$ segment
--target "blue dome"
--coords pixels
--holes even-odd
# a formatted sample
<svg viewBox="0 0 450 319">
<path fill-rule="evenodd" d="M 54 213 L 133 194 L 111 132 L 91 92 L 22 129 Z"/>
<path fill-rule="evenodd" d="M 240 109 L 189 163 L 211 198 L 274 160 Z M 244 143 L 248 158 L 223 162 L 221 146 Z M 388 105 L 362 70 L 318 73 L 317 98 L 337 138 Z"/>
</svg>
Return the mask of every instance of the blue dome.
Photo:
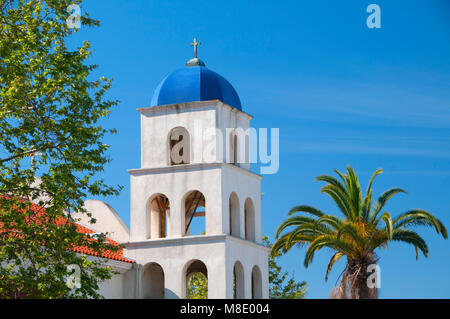
<svg viewBox="0 0 450 319">
<path fill-rule="evenodd" d="M 175 71 L 166 77 L 158 86 L 155 91 L 151 102 L 151 106 L 181 103 L 188 102 L 213 100 L 217 99 L 242 111 L 240 100 L 235 90 L 229 82 L 220 75 L 204 66 L 188 66 Z"/>
</svg>

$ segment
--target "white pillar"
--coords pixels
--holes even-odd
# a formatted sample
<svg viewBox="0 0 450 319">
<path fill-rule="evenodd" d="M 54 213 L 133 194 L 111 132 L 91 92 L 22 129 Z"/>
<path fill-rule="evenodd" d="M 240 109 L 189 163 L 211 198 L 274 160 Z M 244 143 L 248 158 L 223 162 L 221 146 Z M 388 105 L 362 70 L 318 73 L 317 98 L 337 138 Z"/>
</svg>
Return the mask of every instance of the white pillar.
<svg viewBox="0 0 450 319">
<path fill-rule="evenodd" d="M 226 267 L 224 267 L 226 272 L 224 273 L 225 277 L 225 279 L 224 286 L 220 289 L 222 290 L 222 294 L 224 293 L 226 294 L 222 297 L 219 298 L 232 299 L 233 299 L 234 295 L 233 284 L 233 265 L 229 262 L 231 261 L 226 261 Z M 225 289 L 222 288 L 225 287 Z"/>
<path fill-rule="evenodd" d="M 245 290 L 244 295 L 245 293 L 245 299 L 252 299 L 252 269 L 251 265 L 244 264 L 244 280 Z"/>
<path fill-rule="evenodd" d="M 239 237 L 243 239 L 245 239 L 245 199 L 244 197 L 239 199 L 240 209 L 239 220 L 240 218 L 240 226 Z"/>
<path fill-rule="evenodd" d="M 165 274 L 164 272 L 165 280 L 165 299 L 179 299 L 183 297 L 183 280 L 185 280 L 183 273 L 183 264 L 175 264 L 169 263 L 165 268 Z"/>
<path fill-rule="evenodd" d="M 171 199 L 170 215 L 170 224 L 168 225 L 170 228 L 170 232 L 169 230 L 170 237 L 182 237 L 184 232 L 183 226 L 185 222 L 185 219 L 183 215 L 184 211 L 184 207 L 182 207 L 182 204 L 180 200 Z"/>
</svg>

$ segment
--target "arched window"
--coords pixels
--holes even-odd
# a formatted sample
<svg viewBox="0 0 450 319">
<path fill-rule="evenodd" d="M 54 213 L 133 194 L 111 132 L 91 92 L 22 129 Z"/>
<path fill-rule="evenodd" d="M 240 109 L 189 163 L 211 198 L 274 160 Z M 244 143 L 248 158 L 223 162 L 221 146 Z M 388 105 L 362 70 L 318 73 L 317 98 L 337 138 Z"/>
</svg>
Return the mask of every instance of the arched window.
<svg viewBox="0 0 450 319">
<path fill-rule="evenodd" d="M 199 191 L 195 190 L 188 193 L 187 194 L 184 199 L 185 233 L 186 236 L 193 235 L 202 235 L 206 233 L 206 203 L 204 195 Z"/>
<path fill-rule="evenodd" d="M 251 285 L 252 283 L 252 299 L 262 299 L 262 277 L 261 272 L 258 266 L 254 266 L 252 272 Z"/>
<path fill-rule="evenodd" d="M 165 285 L 164 272 L 162 268 L 159 264 L 155 263 L 149 263 L 143 267 L 142 271 L 141 284 L 141 295 L 142 299 L 163 299 L 165 296 Z"/>
<path fill-rule="evenodd" d="M 208 274 L 206 266 L 202 261 L 198 260 L 192 260 L 186 264 L 184 274 L 184 298 L 189 299 L 207 299 L 208 293 Z"/>
<path fill-rule="evenodd" d="M 239 165 L 238 160 L 238 137 L 236 132 L 234 131 L 232 131 L 230 137 L 230 163 L 235 165 Z"/>
<path fill-rule="evenodd" d="M 251 241 L 255 241 L 255 211 L 253 203 L 251 199 L 247 198 L 245 202 L 244 209 L 245 207 L 245 239 Z"/>
<path fill-rule="evenodd" d="M 169 135 L 169 161 L 171 165 L 190 164 L 190 137 L 189 133 L 185 128 L 181 127 L 177 127 L 172 129 Z"/>
<path fill-rule="evenodd" d="M 147 239 L 166 238 L 169 234 L 169 229 L 168 225 L 170 222 L 170 204 L 168 199 L 165 195 L 161 194 L 156 194 L 149 199 L 147 206 Z"/>
<path fill-rule="evenodd" d="M 229 216 L 230 234 L 231 236 L 240 237 L 240 207 L 239 200 L 237 194 L 233 192 L 230 196 L 229 201 Z"/>
<path fill-rule="evenodd" d="M 244 286 L 245 288 L 244 279 L 244 269 L 242 265 L 239 261 L 236 261 L 236 262 L 233 268 L 233 289 L 234 293 L 233 295 L 234 299 L 242 299 L 245 297 Z"/>
</svg>

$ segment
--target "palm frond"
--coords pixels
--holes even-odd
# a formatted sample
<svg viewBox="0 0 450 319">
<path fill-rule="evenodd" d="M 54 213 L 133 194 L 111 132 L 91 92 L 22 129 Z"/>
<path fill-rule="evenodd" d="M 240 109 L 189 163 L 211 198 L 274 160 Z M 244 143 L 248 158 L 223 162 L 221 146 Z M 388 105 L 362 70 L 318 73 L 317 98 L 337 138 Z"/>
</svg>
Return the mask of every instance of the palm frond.
<svg viewBox="0 0 450 319">
<path fill-rule="evenodd" d="M 364 248 L 368 250 L 375 250 L 376 248 L 380 248 L 384 246 L 386 246 L 387 247 L 389 239 L 385 229 L 381 229 L 375 228 L 372 232 L 372 233 L 364 245 Z"/>
<path fill-rule="evenodd" d="M 373 207 L 369 217 L 369 222 L 372 223 L 375 221 L 379 213 L 383 208 L 387 201 L 391 198 L 396 194 L 401 193 L 405 193 L 407 192 L 400 188 L 391 188 L 380 195 Z"/>
<path fill-rule="evenodd" d="M 441 234 L 447 240 L 448 236 L 447 230 L 441 221 L 434 216 L 430 213 L 425 210 L 419 209 L 413 209 L 415 210 L 410 210 L 400 215 L 394 220 L 393 225 L 394 223 L 394 228 L 398 228 L 408 226 L 422 225 L 431 226 L 436 230 L 437 234 Z"/>
<path fill-rule="evenodd" d="M 362 220 L 367 221 L 370 211 L 371 204 L 372 198 L 372 185 L 374 180 L 376 176 L 382 173 L 384 171 L 380 168 L 375 171 L 370 180 L 367 187 L 366 194 L 363 201 L 362 214 Z"/>
<path fill-rule="evenodd" d="M 323 235 L 316 237 L 310 244 L 307 249 L 304 262 L 305 267 L 309 267 L 307 266 L 312 262 L 315 252 L 319 250 L 324 247 L 328 247 L 333 246 L 333 244 L 336 240 L 336 236 L 334 235 Z"/>
<path fill-rule="evenodd" d="M 386 212 L 382 214 L 378 220 L 374 223 L 376 227 L 378 224 L 380 220 L 384 221 L 385 225 L 385 232 L 386 230 L 387 239 L 390 240 L 392 239 L 393 231 L 393 222 L 391 217 L 389 213 L 387 212 Z"/>
<path fill-rule="evenodd" d="M 368 193 L 370 189 L 371 191 L 371 187 L 376 176 L 383 173 L 383 169 L 382 168 L 378 168 L 373 174 L 370 180 L 369 181 L 366 193 L 367 196 Z"/>
<path fill-rule="evenodd" d="M 328 183 L 329 184 L 336 186 L 341 192 L 347 196 L 348 196 L 347 190 L 346 190 L 345 186 L 334 177 L 329 175 L 322 175 L 317 177 L 316 176 L 316 181 L 323 181 Z"/>
<path fill-rule="evenodd" d="M 326 194 L 330 196 L 339 208 L 346 218 L 350 219 L 351 220 L 353 215 L 352 214 L 352 210 L 350 201 L 349 197 L 341 192 L 336 186 L 329 184 L 322 187 L 321 192 Z"/>
<path fill-rule="evenodd" d="M 357 176 L 354 170 L 351 166 L 347 166 L 348 176 L 349 181 L 350 189 L 348 190 L 350 199 L 352 204 L 352 209 L 353 217 L 356 218 L 360 218 L 361 210 L 362 194 L 359 181 Z"/>
<path fill-rule="evenodd" d="M 345 254 L 341 252 L 338 252 L 334 254 L 330 260 L 328 265 L 327 268 L 325 279 L 325 282 L 327 282 L 328 277 L 329 273 L 334 265 L 341 257 L 345 256 Z"/>
<path fill-rule="evenodd" d="M 292 234 L 289 233 L 285 234 L 277 240 L 275 242 L 272 246 L 271 251 L 272 256 L 276 255 L 277 254 L 282 251 L 282 252 L 286 252 L 290 250 L 294 245 L 288 246 L 286 245 L 288 238 Z M 299 234 L 293 240 L 294 243 L 295 241 L 295 245 L 303 245 L 311 242 L 314 238 L 310 236 Z"/>
<path fill-rule="evenodd" d="M 367 194 L 365 195 L 362 206 L 362 219 L 365 223 L 366 222 L 368 221 L 368 217 L 369 215 L 372 202 L 372 189 L 369 189 Z"/>
<path fill-rule="evenodd" d="M 393 232 L 392 240 L 395 241 L 399 241 L 407 243 L 412 245 L 415 247 L 416 255 L 416 259 L 418 259 L 418 249 L 420 249 L 426 258 L 427 257 L 429 256 L 429 250 L 427 245 L 423 238 L 415 232 L 413 231 L 401 228 L 396 228 Z"/>
<path fill-rule="evenodd" d="M 441 221 L 425 210 L 416 209 L 405 212 L 394 219 L 384 208 L 389 200 L 398 193 L 406 193 L 402 188 L 392 188 L 382 193 L 373 204 L 373 187 L 372 186 L 376 177 L 384 171 L 380 167 L 372 175 L 367 186 L 364 196 L 356 173 L 349 165 L 344 173 L 334 170 L 339 178 L 327 175 L 318 176 L 315 180 L 327 183 L 321 188 L 321 192 L 331 197 L 344 216 L 343 218 L 328 214 L 314 207 L 306 205 L 294 206 L 288 213 L 289 217 L 279 226 L 276 232 L 276 240 L 271 249 L 272 254 L 289 251 L 294 246 L 307 246 L 304 262 L 305 267 L 312 263 L 315 253 L 323 248 L 334 250 L 334 254 L 329 261 L 325 277 L 326 282 L 329 274 L 337 261 L 342 257 L 347 256 L 346 274 L 342 279 L 342 283 L 348 281 L 350 275 L 357 277 L 363 264 L 375 260 L 375 249 L 387 247 L 391 241 L 403 242 L 414 246 L 417 259 L 420 251 L 428 258 L 429 250 L 427 244 L 419 234 L 409 228 L 420 225 L 432 227 L 447 240 L 448 236 L 447 230 Z"/>
<path fill-rule="evenodd" d="M 359 256 L 359 252 L 355 250 L 355 246 L 353 242 L 346 240 L 343 238 L 337 240 L 336 234 L 325 234 L 316 237 L 310 244 L 307 249 L 304 262 L 306 268 L 312 262 L 315 252 L 325 247 L 333 249 L 341 252 L 350 258 L 354 258 Z"/>
<path fill-rule="evenodd" d="M 324 225 L 321 225 L 316 223 L 313 223 L 309 224 L 303 224 L 299 226 L 292 231 L 287 234 L 290 234 L 286 241 L 286 247 L 292 247 L 294 243 L 295 238 L 297 238 L 297 235 L 303 235 L 308 236 L 313 239 L 314 239 L 319 236 L 327 234 L 333 234 L 334 232 L 329 229 Z"/>
<path fill-rule="evenodd" d="M 334 172 L 339 176 L 346 187 L 348 189 L 349 189 L 348 178 L 347 180 L 347 175 L 343 174 L 336 169 L 334 169 Z"/>
<path fill-rule="evenodd" d="M 289 216 L 295 214 L 293 213 L 301 212 L 305 212 L 318 217 L 325 215 L 323 212 L 316 208 L 312 206 L 306 205 L 297 205 L 299 206 L 295 206 L 289 210 L 288 215 Z"/>
<path fill-rule="evenodd" d="M 339 218 L 335 216 L 331 215 L 324 215 L 317 220 L 317 223 L 321 224 L 324 223 L 328 225 L 336 230 L 340 228 L 343 223 L 343 221 Z"/>
<path fill-rule="evenodd" d="M 305 223 L 313 223 L 313 224 L 317 222 L 317 219 L 311 218 L 312 217 L 300 216 L 294 216 L 290 218 L 289 218 L 282 223 L 277 229 L 275 238 L 276 237 L 277 239 L 285 229 L 292 226 L 297 226 L 301 225 Z"/>
<path fill-rule="evenodd" d="M 353 222 L 347 222 L 349 223 L 344 223 L 340 229 L 338 231 L 336 235 L 338 241 L 339 240 L 340 240 L 342 235 L 346 234 L 350 236 L 357 244 L 362 244 L 364 238 L 360 235 L 360 231 L 359 230 Z"/>
</svg>

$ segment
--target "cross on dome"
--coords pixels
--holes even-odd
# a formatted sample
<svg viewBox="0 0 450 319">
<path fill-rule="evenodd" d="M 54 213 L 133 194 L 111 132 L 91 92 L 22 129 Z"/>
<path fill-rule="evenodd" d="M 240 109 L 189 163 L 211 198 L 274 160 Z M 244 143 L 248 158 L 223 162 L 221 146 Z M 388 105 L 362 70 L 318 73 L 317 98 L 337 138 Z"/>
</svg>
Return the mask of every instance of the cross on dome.
<svg viewBox="0 0 450 319">
<path fill-rule="evenodd" d="M 189 45 L 194 47 L 194 58 L 197 58 L 197 46 L 202 44 L 200 43 L 202 42 L 197 42 L 197 40 L 195 36 L 193 41 L 194 42 Z"/>
<path fill-rule="evenodd" d="M 197 46 L 201 45 L 201 42 L 197 42 L 197 38 L 195 37 L 194 37 L 193 41 L 194 42 L 189 45 L 194 47 L 194 58 L 190 59 L 186 64 L 187 67 L 196 66 L 205 66 L 205 63 L 201 60 L 197 58 Z"/>
</svg>

